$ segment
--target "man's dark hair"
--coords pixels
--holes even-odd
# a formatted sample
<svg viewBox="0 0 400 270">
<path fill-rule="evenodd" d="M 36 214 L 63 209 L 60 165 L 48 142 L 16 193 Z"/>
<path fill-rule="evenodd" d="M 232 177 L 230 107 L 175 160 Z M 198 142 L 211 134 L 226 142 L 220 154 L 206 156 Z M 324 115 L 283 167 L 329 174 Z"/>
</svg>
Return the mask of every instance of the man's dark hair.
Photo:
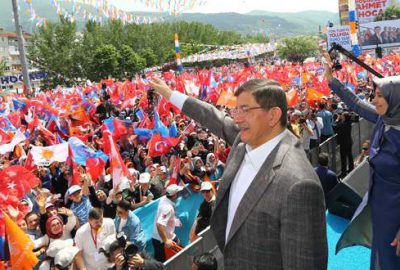
<svg viewBox="0 0 400 270">
<path fill-rule="evenodd" d="M 251 92 L 256 101 L 263 109 L 268 110 L 274 107 L 280 108 L 282 112 L 280 123 L 282 127 L 286 127 L 287 123 L 287 109 L 288 107 L 287 102 L 286 95 L 279 83 L 273 80 L 259 79 L 250 80 L 242 85 L 236 90 L 235 95 L 237 97 L 244 92 Z"/>
<path fill-rule="evenodd" d="M 210 253 L 207 252 L 201 255 L 193 257 L 193 262 L 198 268 L 198 270 L 217 270 L 218 268 L 218 266 L 216 258 Z"/>
<path fill-rule="evenodd" d="M 33 211 L 31 211 L 27 213 L 25 217 L 25 221 L 27 221 L 27 220 L 30 216 L 35 215 L 38 217 L 39 217 L 39 214 Z"/>
<path fill-rule="evenodd" d="M 326 103 L 322 102 L 320 103 L 319 104 L 319 109 L 323 110 L 324 109 L 326 108 Z"/>
<path fill-rule="evenodd" d="M 131 204 L 129 203 L 130 202 L 124 199 L 122 199 L 118 204 L 117 206 L 125 210 L 126 211 L 132 210 L 131 209 Z"/>
<path fill-rule="evenodd" d="M 89 212 L 88 218 L 94 220 L 92 219 L 97 220 L 103 217 L 103 210 L 100 208 L 94 207 L 96 208 L 92 208 Z"/>
<path fill-rule="evenodd" d="M 318 163 L 322 166 L 326 166 L 324 167 L 328 166 L 329 161 L 329 157 L 327 153 L 323 152 L 319 154 L 318 159 Z"/>
</svg>

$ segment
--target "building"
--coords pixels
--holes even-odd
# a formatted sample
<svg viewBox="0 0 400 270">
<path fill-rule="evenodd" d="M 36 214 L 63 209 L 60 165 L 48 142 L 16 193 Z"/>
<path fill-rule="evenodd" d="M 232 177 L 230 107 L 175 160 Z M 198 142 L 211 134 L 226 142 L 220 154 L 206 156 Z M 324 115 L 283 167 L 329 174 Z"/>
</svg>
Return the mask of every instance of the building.
<svg viewBox="0 0 400 270">
<path fill-rule="evenodd" d="M 22 92 L 23 87 L 21 73 L 22 75 L 22 68 L 18 46 L 17 34 L 13 32 L 8 32 L 1 28 L 0 29 L 0 60 L 5 61 L 6 65 L 6 70 L 4 75 L 0 79 L 0 85 L 1 89 L 8 89 L 16 91 Z M 33 87 L 37 88 L 39 85 L 39 80 L 31 80 Z M 23 33 L 25 41 L 29 41 L 31 35 L 27 33 Z"/>
</svg>

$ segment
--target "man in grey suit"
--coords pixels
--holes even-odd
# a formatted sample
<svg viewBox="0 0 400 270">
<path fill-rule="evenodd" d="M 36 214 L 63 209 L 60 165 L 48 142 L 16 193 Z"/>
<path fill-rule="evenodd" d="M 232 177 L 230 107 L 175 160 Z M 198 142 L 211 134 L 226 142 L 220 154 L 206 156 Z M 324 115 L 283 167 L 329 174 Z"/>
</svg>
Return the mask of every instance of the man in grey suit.
<svg viewBox="0 0 400 270">
<path fill-rule="evenodd" d="M 327 246 L 324 196 L 319 180 L 307 158 L 299 140 L 286 129 L 287 119 L 287 107 L 286 96 L 279 84 L 274 81 L 261 79 L 250 80 L 236 90 L 237 106 L 231 111 L 233 119 L 213 106 L 170 89 L 161 79 L 153 78 L 150 85 L 169 100 L 187 115 L 210 129 L 214 134 L 224 139 L 232 146 L 217 194 L 216 206 L 211 220 L 211 228 L 224 257 L 224 269 L 310 269 L 322 270 L 327 268 Z"/>
</svg>

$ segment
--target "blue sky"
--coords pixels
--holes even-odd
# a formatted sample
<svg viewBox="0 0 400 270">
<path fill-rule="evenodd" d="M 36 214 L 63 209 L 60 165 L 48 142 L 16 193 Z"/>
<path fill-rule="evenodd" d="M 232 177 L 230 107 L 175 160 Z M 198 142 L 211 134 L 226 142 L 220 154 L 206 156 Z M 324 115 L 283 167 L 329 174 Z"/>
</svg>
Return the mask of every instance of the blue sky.
<svg viewBox="0 0 400 270">
<path fill-rule="evenodd" d="M 264 10 L 278 12 L 295 12 L 307 10 L 324 10 L 334 12 L 338 12 L 338 0 L 283 0 L 279 1 L 275 0 L 201 0 L 197 0 L 196 3 L 204 3 L 200 5 L 197 5 L 188 12 L 214 13 L 221 12 L 231 12 L 246 13 L 252 10 Z M 146 1 L 122 0 L 109 0 L 108 2 L 115 5 L 119 8 L 128 11 L 159 11 L 148 7 L 140 3 Z M 151 0 L 150 2 L 154 2 L 159 0 Z M 192 1 L 186 0 L 187 4 Z M 169 0 L 163 0 L 161 1 L 168 2 Z M 177 0 L 170 0 L 172 3 Z"/>
</svg>

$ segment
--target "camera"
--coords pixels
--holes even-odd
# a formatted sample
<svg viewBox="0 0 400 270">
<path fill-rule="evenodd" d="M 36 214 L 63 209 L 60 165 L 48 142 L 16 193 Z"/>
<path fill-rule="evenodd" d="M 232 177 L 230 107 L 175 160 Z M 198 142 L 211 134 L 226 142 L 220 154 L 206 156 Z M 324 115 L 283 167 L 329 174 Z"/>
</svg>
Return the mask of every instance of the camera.
<svg viewBox="0 0 400 270">
<path fill-rule="evenodd" d="M 123 254 L 125 261 L 126 262 L 127 262 L 139 252 L 138 248 L 136 245 L 127 242 L 127 237 L 124 232 L 121 232 L 116 235 L 116 236 L 118 243 L 120 247 L 124 248 Z"/>
<path fill-rule="evenodd" d="M 299 120 L 299 124 L 303 124 L 307 122 L 306 121 L 304 118 L 300 118 Z"/>
</svg>

